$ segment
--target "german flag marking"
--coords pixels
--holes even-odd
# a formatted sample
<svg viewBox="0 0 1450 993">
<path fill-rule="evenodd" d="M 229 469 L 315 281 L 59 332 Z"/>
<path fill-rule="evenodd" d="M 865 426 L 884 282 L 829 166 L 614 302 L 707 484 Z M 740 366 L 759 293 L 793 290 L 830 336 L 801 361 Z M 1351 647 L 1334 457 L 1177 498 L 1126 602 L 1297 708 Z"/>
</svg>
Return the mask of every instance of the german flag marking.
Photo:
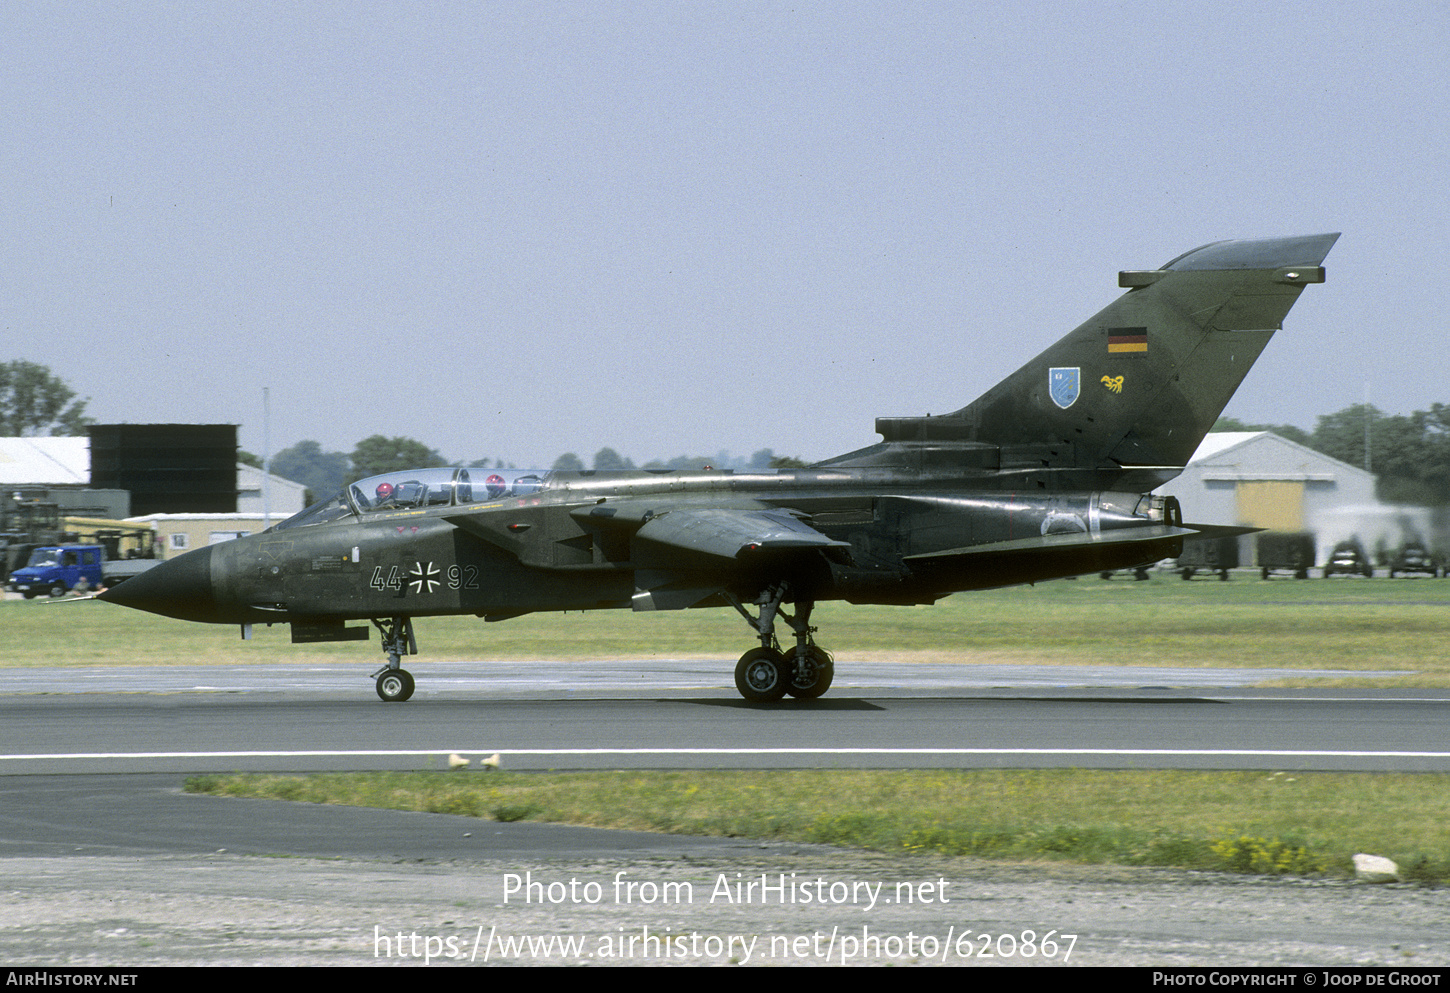
<svg viewBox="0 0 1450 993">
<path fill-rule="evenodd" d="M 1107 350 L 1109 354 L 1121 355 L 1146 354 L 1148 347 L 1147 328 L 1109 328 Z"/>
</svg>

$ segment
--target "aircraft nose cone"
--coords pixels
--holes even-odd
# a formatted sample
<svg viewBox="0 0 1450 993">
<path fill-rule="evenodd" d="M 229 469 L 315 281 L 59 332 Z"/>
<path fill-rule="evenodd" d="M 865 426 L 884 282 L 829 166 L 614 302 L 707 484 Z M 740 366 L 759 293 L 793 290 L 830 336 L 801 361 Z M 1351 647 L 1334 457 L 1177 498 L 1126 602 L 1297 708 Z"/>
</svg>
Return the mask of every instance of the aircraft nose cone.
<svg viewBox="0 0 1450 993">
<path fill-rule="evenodd" d="M 220 621 L 214 590 L 211 569 L 215 546 L 207 546 L 162 563 L 99 594 L 98 599 L 124 606 L 185 620 L 212 622 Z"/>
</svg>

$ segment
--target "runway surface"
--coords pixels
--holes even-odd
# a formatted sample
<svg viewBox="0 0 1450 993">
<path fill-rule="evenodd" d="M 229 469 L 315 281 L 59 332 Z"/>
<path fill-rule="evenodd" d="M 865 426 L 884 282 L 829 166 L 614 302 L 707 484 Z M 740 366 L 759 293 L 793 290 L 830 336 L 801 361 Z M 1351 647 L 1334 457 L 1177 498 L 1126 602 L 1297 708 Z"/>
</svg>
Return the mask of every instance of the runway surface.
<svg viewBox="0 0 1450 993">
<path fill-rule="evenodd" d="M 179 789 L 185 771 L 439 768 L 448 754 L 500 755 L 506 768 L 985 766 L 1446 769 L 1450 693 L 1440 691 L 1262 690 L 1242 684 L 1277 674 L 1228 671 L 842 664 L 842 678 L 825 699 L 755 707 L 736 697 L 724 662 L 657 662 L 417 665 L 418 696 L 402 706 L 377 701 L 364 666 L 11 670 L 0 674 L 0 871 L 8 896 L 0 910 L 0 959 L 12 965 L 467 964 L 969 964 L 1446 966 L 1443 892 L 1114 867 L 1018 866 L 719 838 L 689 838 L 390 811 L 186 795 Z M 830 899 L 802 902 L 797 884 Z"/>
<path fill-rule="evenodd" d="M 12 670 L 0 675 L 0 774 L 108 773 L 439 768 L 452 753 L 475 761 L 497 753 L 506 768 L 1056 767 L 1450 771 L 1450 693 L 1436 690 L 1256 689 L 1233 684 L 1279 677 L 1276 671 L 1060 667 L 1009 667 L 841 663 L 842 680 L 821 700 L 749 705 L 722 683 L 728 667 L 715 661 L 622 663 L 459 663 L 418 666 L 418 694 L 405 705 L 377 701 L 363 667 L 233 667 Z"/>
</svg>

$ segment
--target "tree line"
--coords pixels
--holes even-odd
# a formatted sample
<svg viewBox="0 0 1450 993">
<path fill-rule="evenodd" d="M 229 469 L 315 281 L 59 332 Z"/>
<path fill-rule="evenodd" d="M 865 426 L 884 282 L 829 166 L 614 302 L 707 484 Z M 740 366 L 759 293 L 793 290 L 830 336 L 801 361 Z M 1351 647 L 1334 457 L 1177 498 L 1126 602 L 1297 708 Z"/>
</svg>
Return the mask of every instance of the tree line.
<svg viewBox="0 0 1450 993">
<path fill-rule="evenodd" d="M 359 479 L 417 468 L 442 467 L 452 465 L 471 468 L 520 468 L 501 459 L 484 458 L 469 462 L 450 462 L 435 449 L 411 438 L 374 435 L 358 443 L 351 454 L 324 451 L 318 441 L 305 440 L 278 452 L 271 460 L 271 472 L 306 486 L 311 497 L 322 498 Z M 725 451 L 712 456 L 680 456 L 667 461 L 655 460 L 639 466 L 612 448 L 606 447 L 596 452 L 589 466 L 574 452 L 562 453 L 548 468 L 555 470 L 581 470 L 616 471 L 636 469 L 730 468 L 752 470 L 805 466 L 799 458 L 778 456 L 770 449 L 761 449 L 747 459 L 732 457 Z"/>
<path fill-rule="evenodd" d="M 23 360 L 0 363 L 0 437 L 55 436 L 82 436 L 94 421 L 83 414 L 88 400 L 76 400 L 76 393 L 44 366 Z"/>
</svg>

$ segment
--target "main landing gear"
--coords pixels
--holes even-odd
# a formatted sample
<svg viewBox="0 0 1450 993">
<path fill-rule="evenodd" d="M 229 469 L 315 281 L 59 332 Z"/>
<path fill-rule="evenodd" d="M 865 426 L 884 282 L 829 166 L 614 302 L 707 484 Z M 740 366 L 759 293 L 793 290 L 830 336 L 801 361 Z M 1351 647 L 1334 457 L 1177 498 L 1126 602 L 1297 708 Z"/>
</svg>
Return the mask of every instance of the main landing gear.
<svg viewBox="0 0 1450 993">
<path fill-rule="evenodd" d="M 793 616 L 780 609 L 789 587 L 783 582 L 768 588 L 759 604 L 759 616 L 753 616 L 739 600 L 730 595 L 730 602 L 757 634 L 762 646 L 748 651 L 740 658 L 735 671 L 736 686 L 741 695 L 749 702 L 774 702 L 788 694 L 801 699 L 815 698 L 825 693 L 832 683 L 834 672 L 833 659 L 829 652 L 816 645 L 812 636 L 817 629 L 808 624 L 815 601 L 798 601 Z M 788 654 L 781 651 L 774 632 L 776 616 L 784 618 L 795 633 L 796 647 Z"/>
<path fill-rule="evenodd" d="M 373 619 L 372 623 L 379 629 L 382 639 L 382 647 L 388 658 L 387 665 L 371 674 L 375 677 L 378 696 L 385 702 L 405 702 L 413 695 L 415 684 L 413 676 L 400 666 L 401 655 L 417 653 L 417 646 L 410 617 L 398 617 L 387 620 Z"/>
<path fill-rule="evenodd" d="M 745 619 L 760 640 L 760 647 L 749 650 L 740 658 L 735 671 L 736 688 L 748 702 L 776 702 L 788 694 L 802 700 L 822 696 L 832 684 L 835 664 L 832 655 L 813 641 L 816 628 L 809 624 L 815 601 L 798 600 L 793 614 L 781 609 L 790 588 L 783 582 L 771 587 L 753 604 L 760 609 L 754 616 L 737 598 L 729 597 L 730 602 Z M 400 665 L 402 656 L 418 654 L 411 618 L 403 616 L 371 621 L 381 634 L 382 648 L 389 661 L 373 673 L 379 698 L 385 702 L 404 702 L 412 697 L 415 687 L 414 677 Z M 782 651 L 774 631 L 777 617 L 784 619 L 794 631 L 796 643 L 791 651 Z"/>
</svg>

